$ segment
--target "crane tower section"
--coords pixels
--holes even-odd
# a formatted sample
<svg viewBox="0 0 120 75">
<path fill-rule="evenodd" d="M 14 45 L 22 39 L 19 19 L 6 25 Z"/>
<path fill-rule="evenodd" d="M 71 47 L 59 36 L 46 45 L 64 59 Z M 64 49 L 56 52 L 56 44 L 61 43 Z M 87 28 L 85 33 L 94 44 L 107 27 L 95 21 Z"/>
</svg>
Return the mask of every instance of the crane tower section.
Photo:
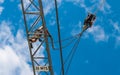
<svg viewBox="0 0 120 75">
<path fill-rule="evenodd" d="M 29 50 L 31 58 L 33 71 L 33 75 L 54 75 L 53 69 L 52 66 L 52 62 L 51 57 L 50 50 L 48 42 L 48 37 L 49 39 L 50 35 L 47 29 L 45 21 L 43 8 L 42 1 L 43 0 L 21 0 L 22 11 L 23 13 L 24 20 L 24 24 L 26 29 L 27 37 L 29 48 Z"/>
</svg>

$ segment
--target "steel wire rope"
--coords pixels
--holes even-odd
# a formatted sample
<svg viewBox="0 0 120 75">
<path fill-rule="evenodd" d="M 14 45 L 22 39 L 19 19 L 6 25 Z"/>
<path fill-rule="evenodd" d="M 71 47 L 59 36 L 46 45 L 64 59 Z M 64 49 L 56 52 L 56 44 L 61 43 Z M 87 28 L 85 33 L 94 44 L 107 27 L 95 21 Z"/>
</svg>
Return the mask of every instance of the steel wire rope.
<svg viewBox="0 0 120 75">
<path fill-rule="evenodd" d="M 69 59 L 73 51 L 74 50 L 71 50 L 64 62 L 64 66 L 68 60 L 69 62 Z M 62 71 L 61 69 L 60 74 L 61 75 L 61 71 Z M 78 39 L 74 40 L 76 41 Z M 76 43 L 77 42 L 75 42 L 75 43 Z M 75 44 L 74 43 L 74 45 L 75 45 Z"/>
<path fill-rule="evenodd" d="M 83 33 L 88 27 L 87 27 L 83 30 L 82 30 L 81 34 L 80 32 L 77 38 L 79 39 L 82 35 Z M 66 63 L 68 59 L 73 50 L 72 49 L 64 62 L 65 65 L 65 61 Z"/>
<path fill-rule="evenodd" d="M 56 17 L 57 26 L 58 32 L 59 45 L 60 49 L 60 57 L 62 70 L 62 75 L 64 75 L 64 67 L 63 60 L 62 47 L 61 39 L 60 30 L 59 18 L 58 13 L 57 0 L 53 0 L 55 1 L 55 5 Z"/>
<path fill-rule="evenodd" d="M 80 37 L 81 37 L 83 32 L 87 29 L 84 29 L 81 33 L 79 33 L 79 36 L 77 37 L 78 39 L 76 41 L 70 52 L 64 62 L 64 66 L 66 64 L 66 62 L 70 61 L 70 63 L 68 64 L 67 70 L 66 70 L 65 75 L 66 75 L 67 72 L 68 72 L 73 56 L 75 54 L 75 52 L 77 50 L 77 47 L 80 41 Z M 69 60 L 70 59 L 70 60 Z M 61 73 L 61 72 L 60 72 Z M 60 75 L 61 75 L 61 74 Z"/>
<path fill-rule="evenodd" d="M 95 10 L 94 14 L 98 14 L 96 13 L 101 9 L 105 2 L 105 0 L 102 0 L 102 2 L 99 7 Z"/>
<path fill-rule="evenodd" d="M 74 49 L 73 49 L 75 45 L 77 42 L 75 43 L 69 54 L 68 54 L 68 56 L 67 56 L 66 60 L 64 61 L 64 66 L 68 60 L 69 61 L 69 58 L 72 61 L 73 55 L 74 55 L 74 53 L 72 54 L 73 51 L 74 51 Z M 83 29 L 81 33 L 79 33 L 79 35 L 78 35 L 78 39 L 77 39 L 79 42 L 80 38 L 85 30 L 85 31 L 88 27 L 86 27 L 85 29 Z M 71 59 L 70 57 L 72 55 Z M 79 44 L 79 43 L 78 43 Z M 76 50 L 76 49 L 75 50 Z"/>
<path fill-rule="evenodd" d="M 67 75 L 71 64 L 74 56 L 77 50 L 78 45 L 79 45 L 80 40 L 80 36 L 79 38 L 75 44 L 76 45 L 72 48 L 74 48 L 72 52 L 74 53 L 71 53 L 71 55 L 67 68 L 65 72 L 65 75 Z"/>
<path fill-rule="evenodd" d="M 79 34 L 75 34 L 74 36 L 68 37 L 64 39 L 61 40 L 61 42 L 66 42 L 64 41 L 70 40 L 77 37 Z M 59 43 L 59 41 L 53 41 L 53 43 Z M 52 42 L 47 42 L 50 43 Z M 52 39 L 53 39 L 53 38 L 52 37 Z"/>
<path fill-rule="evenodd" d="M 74 39 L 70 40 L 68 43 L 63 46 L 62 47 L 62 48 L 66 48 L 67 47 L 75 41 L 75 37 Z M 59 48 L 55 48 L 52 38 L 51 40 L 52 48 L 55 50 L 59 50 Z"/>
</svg>

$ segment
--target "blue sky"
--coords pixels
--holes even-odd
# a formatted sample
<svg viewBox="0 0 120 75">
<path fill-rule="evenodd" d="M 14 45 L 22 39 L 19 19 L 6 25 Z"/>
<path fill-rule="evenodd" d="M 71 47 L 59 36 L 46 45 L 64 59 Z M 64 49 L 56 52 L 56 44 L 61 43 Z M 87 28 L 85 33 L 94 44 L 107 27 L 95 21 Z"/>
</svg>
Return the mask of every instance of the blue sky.
<svg viewBox="0 0 120 75">
<path fill-rule="evenodd" d="M 92 28 L 90 28 L 85 32 L 81 38 L 79 45 L 75 54 L 69 70 L 68 75 L 120 75 L 120 24 L 119 26 L 120 20 L 120 16 L 119 1 L 107 0 L 105 0 L 104 4 L 101 8 L 96 15 L 98 17 L 97 18 Z M 26 37 L 26 33 L 25 31 L 23 17 L 19 0 L 0 0 L 0 75 L 32 75 L 29 52 Z M 95 10 L 99 7 L 102 0 L 58 0 L 59 13 L 59 17 L 61 30 L 61 38 L 63 39 L 74 35 L 78 33 L 80 33 L 83 22 L 88 12 L 94 13 Z M 55 16 L 54 1 L 52 0 L 48 0 L 50 1 L 43 1 L 44 3 L 44 8 L 46 24 L 50 32 L 54 39 L 54 40 L 58 40 L 56 30 L 57 32 Z M 59 55 L 59 51 L 55 51 L 51 50 L 52 59 L 55 75 L 59 75 L 60 69 Z M 73 44 L 63 50 L 64 61 L 66 58 L 66 54 L 68 54 Z M 39 52 L 41 53 L 39 54 L 44 56 L 44 52 Z M 29 2 L 25 0 L 26 6 Z M 67 43 L 65 42 L 64 41 L 63 45 Z M 65 67 L 66 69 L 66 64 Z"/>
</svg>

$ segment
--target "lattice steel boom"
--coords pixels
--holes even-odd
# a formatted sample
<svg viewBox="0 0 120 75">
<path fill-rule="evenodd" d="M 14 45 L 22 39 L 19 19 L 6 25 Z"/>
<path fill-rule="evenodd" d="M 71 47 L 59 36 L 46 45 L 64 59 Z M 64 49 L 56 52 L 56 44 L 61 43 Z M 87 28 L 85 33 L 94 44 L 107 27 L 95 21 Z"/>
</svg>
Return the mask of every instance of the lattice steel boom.
<svg viewBox="0 0 120 75">
<path fill-rule="evenodd" d="M 41 0 L 28 0 L 27 5 L 24 1 L 26 0 L 21 0 L 22 12 L 23 10 L 24 24 L 26 29 L 27 37 L 29 48 L 32 64 L 33 72 L 34 75 L 54 75 L 54 70 L 53 72 L 51 57 L 50 50 L 49 46 L 48 41 L 49 36 L 47 32 L 46 34 L 47 30 L 46 24 L 45 22 L 43 9 L 42 2 Z M 43 34 L 42 31 L 40 35 L 40 33 L 35 33 L 38 31 L 36 30 L 40 30 L 37 28 L 41 28 L 39 27 L 43 27 Z M 39 42 L 38 40 L 38 36 L 43 38 L 39 39 Z M 43 52 L 44 52 L 44 56 L 40 53 Z M 46 48 L 44 49 L 43 50 L 43 45 Z M 31 43 L 31 39 L 32 37 L 32 41 Z M 34 36 L 37 35 L 37 37 Z"/>
</svg>

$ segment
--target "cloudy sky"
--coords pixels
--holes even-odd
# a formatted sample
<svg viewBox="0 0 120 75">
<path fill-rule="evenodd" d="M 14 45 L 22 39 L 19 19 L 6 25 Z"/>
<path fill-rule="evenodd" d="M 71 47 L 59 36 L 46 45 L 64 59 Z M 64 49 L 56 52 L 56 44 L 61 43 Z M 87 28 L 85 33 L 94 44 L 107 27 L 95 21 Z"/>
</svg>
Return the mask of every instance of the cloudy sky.
<svg viewBox="0 0 120 75">
<path fill-rule="evenodd" d="M 58 0 L 59 14 L 61 33 L 61 38 L 63 39 L 74 35 L 81 32 L 81 29 L 83 25 L 83 22 L 88 13 L 88 12 L 93 13 L 100 7 L 99 11 L 96 13 L 97 18 L 93 26 L 86 31 L 85 32 L 81 38 L 81 39 L 76 52 L 71 63 L 69 70 L 67 74 L 68 75 L 120 75 L 120 24 L 119 26 L 120 20 L 120 16 L 119 1 L 107 0 L 105 0 L 104 5 L 102 1 L 103 0 Z M 0 75 L 33 75 L 32 70 L 28 47 L 24 25 L 23 17 L 20 4 L 20 0 L 0 0 Z M 49 0 L 47 1 L 43 1 L 44 5 L 44 10 L 46 23 L 47 27 L 54 39 L 55 40 L 59 39 L 55 36 L 57 35 L 56 30 L 55 10 L 54 7 L 54 0 Z M 60 71 L 59 62 L 58 62 L 60 58 L 59 55 L 59 51 L 55 51 L 51 49 L 52 60 L 53 64 L 53 68 L 56 75 L 59 75 Z M 64 61 L 67 57 L 67 55 L 70 51 L 73 46 L 74 45 L 71 45 L 64 49 L 63 50 Z M 29 1 L 25 0 L 25 5 L 29 4 Z M 63 45 L 67 43 L 68 42 L 63 42 Z M 65 65 L 65 70 L 67 67 L 67 65 Z M 44 55 L 43 52 L 40 54 Z"/>
</svg>

